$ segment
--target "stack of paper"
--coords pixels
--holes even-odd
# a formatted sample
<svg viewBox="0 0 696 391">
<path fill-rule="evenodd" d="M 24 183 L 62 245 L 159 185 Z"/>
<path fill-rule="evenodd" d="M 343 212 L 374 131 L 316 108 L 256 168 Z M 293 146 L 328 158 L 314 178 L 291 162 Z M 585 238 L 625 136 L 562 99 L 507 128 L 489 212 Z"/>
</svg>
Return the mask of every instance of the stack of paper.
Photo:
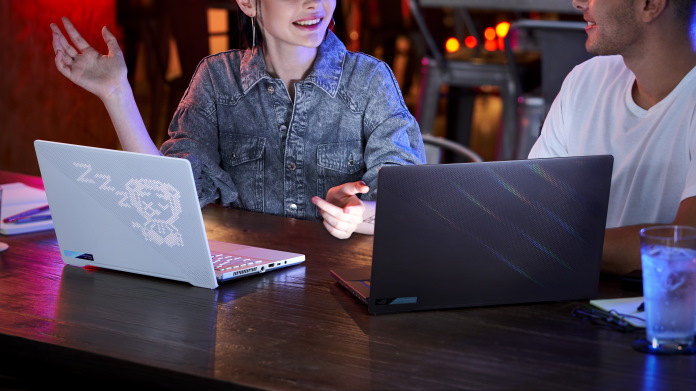
<svg viewBox="0 0 696 391">
<path fill-rule="evenodd" d="M 612 299 L 594 300 L 590 300 L 590 304 L 608 312 L 610 311 L 614 311 L 622 318 L 633 326 L 643 328 L 646 326 L 645 321 L 645 314 L 642 309 L 639 308 L 643 302 L 643 296 L 637 297 Z"/>
<path fill-rule="evenodd" d="M 6 217 L 18 214 L 28 210 L 42 206 L 47 204 L 47 199 L 45 191 L 28 186 L 22 183 L 10 183 L 1 185 L 2 189 L 2 195 L 0 213 L 0 234 L 5 235 L 12 235 L 39 231 L 53 229 L 53 221 L 50 219 L 23 223 L 19 224 L 2 222 Z M 46 211 L 39 214 L 50 214 L 50 211 Z"/>
</svg>

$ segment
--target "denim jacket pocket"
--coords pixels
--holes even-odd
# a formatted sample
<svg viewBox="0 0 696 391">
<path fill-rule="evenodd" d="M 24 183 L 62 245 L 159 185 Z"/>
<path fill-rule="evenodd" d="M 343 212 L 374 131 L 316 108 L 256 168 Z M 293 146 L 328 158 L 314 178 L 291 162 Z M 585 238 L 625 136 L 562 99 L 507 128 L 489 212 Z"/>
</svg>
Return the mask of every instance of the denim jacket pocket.
<svg viewBox="0 0 696 391">
<path fill-rule="evenodd" d="M 239 208 L 263 213 L 264 181 L 264 154 L 266 139 L 261 137 L 237 134 L 221 133 L 220 142 L 223 146 L 221 150 L 222 154 L 221 159 L 224 170 L 228 172 L 233 182 L 238 189 L 244 189 L 247 191 L 240 191 Z"/>
<path fill-rule="evenodd" d="M 328 190 L 333 187 L 345 183 L 361 180 L 365 172 L 364 150 L 361 140 L 317 145 L 317 152 L 317 187 L 317 194 L 321 197 L 325 197 Z M 319 217 L 318 211 L 316 216 Z"/>
</svg>

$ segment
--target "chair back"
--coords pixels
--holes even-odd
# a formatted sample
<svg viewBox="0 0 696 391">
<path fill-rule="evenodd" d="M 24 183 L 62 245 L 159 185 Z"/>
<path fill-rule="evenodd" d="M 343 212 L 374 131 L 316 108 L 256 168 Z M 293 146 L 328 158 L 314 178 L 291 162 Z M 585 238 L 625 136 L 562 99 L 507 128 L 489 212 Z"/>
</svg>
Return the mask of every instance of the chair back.
<svg viewBox="0 0 696 391">
<path fill-rule="evenodd" d="M 426 162 L 429 164 L 435 164 L 446 163 L 445 154 L 447 152 L 451 153 L 467 162 L 482 162 L 483 160 L 481 156 L 469 148 L 457 142 L 429 134 L 423 134 L 422 136 L 426 153 Z"/>
<path fill-rule="evenodd" d="M 516 96 L 522 96 L 524 92 L 521 86 L 520 73 L 517 67 L 513 45 L 513 39 L 525 36 L 535 41 L 537 47 L 540 54 L 541 68 L 541 96 L 544 100 L 544 117 L 558 93 L 567 74 L 577 65 L 593 57 L 585 50 L 585 42 L 587 37 L 585 31 L 586 23 L 577 21 L 563 21 L 533 20 L 523 19 L 512 23 L 510 31 L 506 37 L 505 46 L 506 56 L 512 75 L 516 76 Z"/>
</svg>

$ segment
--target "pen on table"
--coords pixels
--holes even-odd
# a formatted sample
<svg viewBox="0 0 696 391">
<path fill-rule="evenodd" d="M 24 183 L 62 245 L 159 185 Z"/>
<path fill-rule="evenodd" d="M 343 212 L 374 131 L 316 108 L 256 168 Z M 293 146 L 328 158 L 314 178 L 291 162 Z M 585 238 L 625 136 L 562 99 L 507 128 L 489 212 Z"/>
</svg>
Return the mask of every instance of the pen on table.
<svg viewBox="0 0 696 391">
<path fill-rule="evenodd" d="M 3 222 L 6 223 L 14 222 L 17 220 L 40 213 L 49 209 L 49 205 L 47 204 L 42 206 L 25 211 L 18 214 L 13 215 L 3 219 Z"/>
<path fill-rule="evenodd" d="M 28 216 L 13 220 L 11 223 L 20 224 L 32 222 L 45 220 L 52 219 L 52 217 L 49 213 L 48 215 L 40 215 Z"/>
</svg>

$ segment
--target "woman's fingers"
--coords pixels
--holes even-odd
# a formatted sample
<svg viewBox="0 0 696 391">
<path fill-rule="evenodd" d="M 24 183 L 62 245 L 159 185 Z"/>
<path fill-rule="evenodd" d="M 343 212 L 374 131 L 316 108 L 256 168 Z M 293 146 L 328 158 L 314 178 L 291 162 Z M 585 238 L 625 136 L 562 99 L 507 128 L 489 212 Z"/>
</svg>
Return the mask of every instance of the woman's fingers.
<svg viewBox="0 0 696 391">
<path fill-rule="evenodd" d="M 121 52 L 120 47 L 116 38 L 105 25 L 102 29 L 102 36 L 108 48 L 110 54 L 116 54 Z"/>
<path fill-rule="evenodd" d="M 60 50 L 58 52 L 57 50 L 54 60 L 57 68 L 60 73 L 69 78 L 71 73 L 69 66 L 66 62 L 64 53 Z"/>
<path fill-rule="evenodd" d="M 351 232 L 342 231 L 337 229 L 329 224 L 324 219 L 323 224 L 326 230 L 333 236 L 339 239 L 345 239 L 349 238 L 352 234 L 352 230 Z"/>
<path fill-rule="evenodd" d="M 362 212 L 364 208 L 359 208 L 355 207 L 350 213 L 345 213 L 345 208 L 341 208 L 319 197 L 313 197 L 313 202 L 318 207 L 323 220 L 323 224 L 329 233 L 337 238 L 344 239 L 350 237 L 357 227 L 362 221 Z"/>
<path fill-rule="evenodd" d="M 357 206 L 351 209 L 351 213 L 346 213 L 344 208 L 339 207 L 325 200 L 320 197 L 315 196 L 313 199 L 313 203 L 319 208 L 322 215 L 329 215 L 333 217 L 337 220 L 345 222 L 351 224 L 359 224 L 362 220 L 362 214 L 364 207 L 362 210 Z"/>
<path fill-rule="evenodd" d="M 58 54 L 58 51 L 62 51 L 68 58 L 73 59 L 78 53 L 76 49 L 70 45 L 70 44 L 59 29 L 55 24 L 51 24 L 51 28 L 53 32 L 53 38 L 52 42 L 55 54 Z"/>
<path fill-rule="evenodd" d="M 68 18 L 64 17 L 62 19 L 66 31 L 71 40 L 75 46 L 73 49 L 77 48 L 80 52 L 84 52 L 92 47 L 83 38 Z M 74 57 L 73 53 L 67 52 L 69 56 Z M 75 51 L 75 56 L 77 53 Z"/>
</svg>

